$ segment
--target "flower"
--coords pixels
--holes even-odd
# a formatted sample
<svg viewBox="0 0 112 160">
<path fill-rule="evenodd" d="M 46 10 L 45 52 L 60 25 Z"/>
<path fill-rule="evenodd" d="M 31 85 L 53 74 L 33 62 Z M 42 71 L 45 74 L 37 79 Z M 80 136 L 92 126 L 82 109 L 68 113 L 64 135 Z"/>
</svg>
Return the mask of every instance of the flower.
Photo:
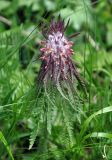
<svg viewBox="0 0 112 160">
<path fill-rule="evenodd" d="M 76 67 L 71 58 L 71 54 L 72 56 L 74 53 L 73 48 L 72 50 L 73 42 L 69 40 L 71 39 L 69 38 L 75 37 L 75 36 L 80 33 L 77 33 L 73 35 L 68 38 L 64 35 L 64 33 L 66 30 L 68 26 L 69 22 L 69 19 L 66 25 L 64 25 L 64 21 L 60 19 L 62 18 L 59 16 L 57 21 L 52 20 L 49 27 L 47 29 L 43 29 L 43 34 L 45 38 L 45 40 L 40 42 L 43 47 L 39 50 L 41 51 L 41 56 L 40 58 L 42 62 L 40 70 L 38 76 L 38 82 L 44 82 L 46 85 L 49 81 L 53 82 L 54 85 L 56 85 L 64 81 L 70 84 L 71 82 L 71 84 L 77 79 L 81 85 L 82 86 L 84 86 L 83 82 L 80 77 L 78 71 L 77 73 Z"/>
</svg>

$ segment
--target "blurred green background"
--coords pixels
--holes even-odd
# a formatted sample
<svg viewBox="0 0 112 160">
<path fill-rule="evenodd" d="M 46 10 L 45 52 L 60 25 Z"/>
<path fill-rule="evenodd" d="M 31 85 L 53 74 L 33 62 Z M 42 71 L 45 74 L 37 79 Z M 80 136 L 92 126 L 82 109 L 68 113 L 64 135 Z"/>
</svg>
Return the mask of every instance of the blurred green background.
<svg viewBox="0 0 112 160">
<path fill-rule="evenodd" d="M 0 129 L 1 133 L 0 140 L 0 160 L 9 160 L 11 156 L 11 150 L 15 160 L 32 160 L 43 159 L 41 158 L 36 158 L 38 146 L 38 136 L 32 149 L 28 151 L 29 145 L 29 139 L 31 131 L 35 128 L 36 124 L 32 119 L 30 114 L 31 106 L 26 98 L 23 103 L 24 97 L 32 97 L 30 90 L 32 86 L 36 89 L 36 81 L 40 65 L 39 56 L 40 41 L 44 39 L 41 32 L 43 25 L 49 26 L 49 23 L 52 17 L 57 18 L 59 13 L 66 23 L 70 17 L 70 23 L 66 32 L 66 37 L 76 32 L 80 32 L 80 36 L 73 38 L 75 55 L 73 55 L 73 58 L 78 64 L 79 71 L 87 83 L 87 88 L 89 99 L 83 110 L 87 116 L 82 118 L 81 118 L 74 128 L 74 133 L 77 135 L 82 126 L 83 120 L 85 120 L 96 111 L 112 105 L 112 0 L 44 0 L 0 0 Z M 69 151 L 57 150 L 45 158 L 51 160 L 92 160 L 112 159 L 112 112 L 107 112 L 109 113 L 103 114 L 92 121 L 86 132 L 88 134 L 92 132 L 99 132 L 108 133 L 102 138 L 90 138 L 81 146 L 82 148 L 78 150 L 74 148 L 73 150 Z M 58 134 L 59 129 L 58 127 L 56 133 Z M 9 148 L 6 147 L 8 142 Z M 74 157 L 74 151 L 76 154 Z M 4 135 L 5 141 L 3 138 Z"/>
</svg>

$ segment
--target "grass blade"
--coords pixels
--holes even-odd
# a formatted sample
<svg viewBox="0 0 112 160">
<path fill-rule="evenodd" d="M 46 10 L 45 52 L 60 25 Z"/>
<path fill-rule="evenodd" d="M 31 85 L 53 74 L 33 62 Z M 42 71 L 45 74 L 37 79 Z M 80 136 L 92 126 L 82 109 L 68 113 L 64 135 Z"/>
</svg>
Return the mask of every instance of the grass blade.
<svg viewBox="0 0 112 160">
<path fill-rule="evenodd" d="M 0 130 L 0 139 L 5 146 L 12 160 L 14 160 L 11 150 L 4 136 Z"/>
<path fill-rule="evenodd" d="M 93 118 L 97 117 L 96 116 L 110 112 L 112 112 L 112 106 L 108 106 L 110 107 L 106 107 L 98 111 L 93 114 L 87 119 L 86 120 L 84 123 L 80 132 L 80 138 L 82 138 L 86 130 L 89 125 L 89 124 Z"/>
</svg>

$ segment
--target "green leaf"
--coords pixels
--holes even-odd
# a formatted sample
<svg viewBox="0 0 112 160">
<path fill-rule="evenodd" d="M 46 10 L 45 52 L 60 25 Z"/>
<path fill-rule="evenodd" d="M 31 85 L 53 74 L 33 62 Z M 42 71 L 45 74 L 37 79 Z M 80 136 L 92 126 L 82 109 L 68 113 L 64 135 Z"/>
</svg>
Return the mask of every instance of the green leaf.
<svg viewBox="0 0 112 160">
<path fill-rule="evenodd" d="M 37 136 L 38 132 L 39 125 L 37 123 L 37 125 L 31 133 L 29 141 L 30 141 L 29 150 L 32 149 L 33 146 Z"/>
<path fill-rule="evenodd" d="M 111 133 L 97 132 L 93 132 L 93 133 L 86 135 L 83 140 L 87 140 L 86 139 L 91 137 L 98 138 L 105 138 L 112 139 L 112 134 Z"/>
<path fill-rule="evenodd" d="M 27 0 L 19 0 L 19 4 L 17 4 L 21 7 L 22 6 L 27 6 L 27 7 L 31 6 L 34 2 L 33 0 L 25 1 Z"/>
<path fill-rule="evenodd" d="M 52 10 L 54 10 L 56 6 L 56 5 L 57 4 L 52 1 L 48 0 L 44 2 L 46 7 L 49 11 Z"/>
<path fill-rule="evenodd" d="M 106 107 L 98 111 L 93 114 L 85 121 L 83 125 L 80 133 L 80 137 L 84 137 L 83 136 L 86 130 L 89 125 L 89 124 L 93 118 L 97 117 L 96 116 L 110 112 L 112 112 L 112 106 L 108 106 L 110 107 Z"/>
<path fill-rule="evenodd" d="M 8 6 L 9 8 L 10 2 L 9 1 L 0 0 L 0 11 L 7 8 Z"/>
<path fill-rule="evenodd" d="M 2 141 L 6 148 L 12 160 L 14 160 L 11 150 L 4 136 L 0 130 L 0 140 Z"/>
</svg>

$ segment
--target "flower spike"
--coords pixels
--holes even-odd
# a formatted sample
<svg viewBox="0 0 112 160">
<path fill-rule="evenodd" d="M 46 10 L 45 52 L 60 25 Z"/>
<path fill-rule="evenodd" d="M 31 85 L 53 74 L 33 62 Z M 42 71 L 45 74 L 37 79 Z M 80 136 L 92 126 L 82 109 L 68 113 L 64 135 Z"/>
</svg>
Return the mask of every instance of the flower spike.
<svg viewBox="0 0 112 160">
<path fill-rule="evenodd" d="M 77 78 L 77 80 L 81 85 L 84 89 L 84 84 L 80 77 L 78 71 L 77 73 L 76 67 L 71 58 L 71 54 L 72 56 L 74 53 L 73 48 L 72 50 L 73 42 L 68 39 L 77 36 L 80 33 L 76 33 L 71 36 L 68 38 L 64 35 L 64 33 L 67 28 L 69 24 L 70 18 L 68 21 L 65 27 L 64 22 L 64 20 L 61 20 L 60 14 L 57 21 L 52 20 L 49 27 L 47 29 L 43 30 L 44 37 L 46 37 L 45 41 L 42 41 L 42 48 L 40 49 L 41 53 L 41 58 L 40 58 L 42 62 L 40 70 L 38 76 L 38 82 L 39 84 L 43 82 L 43 83 L 47 84 L 50 80 L 56 87 L 59 83 L 61 85 L 63 82 L 68 83 L 68 82 L 73 83 Z"/>
</svg>

